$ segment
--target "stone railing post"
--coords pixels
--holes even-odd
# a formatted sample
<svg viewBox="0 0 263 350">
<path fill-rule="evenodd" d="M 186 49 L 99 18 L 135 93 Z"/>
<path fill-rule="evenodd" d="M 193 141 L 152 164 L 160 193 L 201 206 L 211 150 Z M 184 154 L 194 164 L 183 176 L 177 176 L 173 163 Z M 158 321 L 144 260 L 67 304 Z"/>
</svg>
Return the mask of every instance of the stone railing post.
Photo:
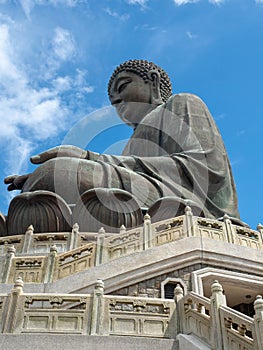
<svg viewBox="0 0 263 350">
<path fill-rule="evenodd" d="M 127 231 L 125 226 L 123 224 L 120 228 L 119 233 L 122 234 L 127 232 L 125 231 Z"/>
<path fill-rule="evenodd" d="M 147 214 L 144 216 L 143 233 L 143 249 L 145 250 L 155 245 L 154 239 L 153 232 L 151 224 L 151 218 L 149 214 Z"/>
<path fill-rule="evenodd" d="M 16 251 L 15 247 L 13 245 L 9 247 L 8 247 L 5 259 L 5 261 L 2 273 L 2 283 L 8 283 L 8 280 L 12 264 L 12 259 L 14 258 Z"/>
<path fill-rule="evenodd" d="M 194 223 L 192 210 L 190 206 L 186 206 L 185 209 L 185 225 L 186 235 L 187 237 L 191 237 L 195 236 L 195 228 Z"/>
<path fill-rule="evenodd" d="M 254 340 L 257 342 L 258 350 L 263 350 L 263 300 L 261 295 L 258 295 L 256 298 L 255 302 L 254 300 L 254 307 L 255 313 L 254 317 L 255 335 L 256 339 Z"/>
<path fill-rule="evenodd" d="M 174 290 L 175 311 L 176 315 L 176 335 L 183 332 L 183 327 L 182 323 L 184 319 L 184 305 L 179 301 L 183 298 L 184 294 L 182 287 L 178 284 L 177 284 Z"/>
<path fill-rule="evenodd" d="M 34 228 L 33 225 L 31 225 L 27 228 L 24 238 L 22 250 L 22 253 L 28 253 L 30 249 L 32 238 L 34 232 Z"/>
<path fill-rule="evenodd" d="M 223 218 L 225 226 L 225 228 L 227 236 L 227 242 L 230 243 L 238 243 L 236 242 L 237 240 L 236 233 L 235 233 L 233 228 L 232 223 L 229 216 L 226 213 Z"/>
<path fill-rule="evenodd" d="M 223 288 L 221 284 L 216 280 L 212 283 L 211 290 L 212 294 L 211 299 L 211 315 L 212 329 L 211 338 L 213 345 L 213 349 L 219 350 L 223 350 L 224 348 L 224 344 L 222 332 L 222 326 L 221 322 L 219 309 L 222 305 L 226 306 L 226 298 L 224 294 L 223 293 Z"/>
<path fill-rule="evenodd" d="M 258 237 L 259 235 L 259 241 L 261 248 L 263 244 L 263 228 L 262 224 L 259 223 L 257 226 L 257 229 L 259 233 Z"/>
<path fill-rule="evenodd" d="M 17 332 L 19 327 L 18 322 L 22 323 L 23 321 L 23 316 L 22 318 L 23 310 L 23 306 L 22 304 L 23 300 L 20 295 L 23 295 L 23 288 L 24 284 L 22 279 L 20 276 L 15 282 L 14 287 L 11 292 L 11 293 L 8 298 L 9 299 L 7 311 L 4 325 L 3 329 L 3 333 L 12 333 Z"/>
<path fill-rule="evenodd" d="M 44 283 L 47 283 L 52 282 L 54 275 L 56 264 L 58 250 L 55 244 L 50 247 L 50 252 L 48 256 L 47 266 L 46 269 L 45 274 Z"/>
<path fill-rule="evenodd" d="M 93 295 L 93 301 L 91 319 L 91 327 L 90 334 L 93 335 L 98 335 L 102 333 L 102 322 L 103 310 L 104 304 L 103 306 L 104 286 L 104 282 L 100 279 L 98 279 L 95 285 L 95 289 Z"/>
<path fill-rule="evenodd" d="M 103 227 L 99 229 L 97 237 L 96 251 L 95 256 L 95 266 L 97 266 L 106 262 L 105 260 L 107 259 L 105 252 L 105 230 Z"/>
<path fill-rule="evenodd" d="M 72 230 L 70 234 L 69 233 L 68 245 L 67 249 L 68 251 L 77 248 L 78 240 L 79 231 L 79 227 L 78 223 L 75 223 L 72 228 Z"/>
</svg>

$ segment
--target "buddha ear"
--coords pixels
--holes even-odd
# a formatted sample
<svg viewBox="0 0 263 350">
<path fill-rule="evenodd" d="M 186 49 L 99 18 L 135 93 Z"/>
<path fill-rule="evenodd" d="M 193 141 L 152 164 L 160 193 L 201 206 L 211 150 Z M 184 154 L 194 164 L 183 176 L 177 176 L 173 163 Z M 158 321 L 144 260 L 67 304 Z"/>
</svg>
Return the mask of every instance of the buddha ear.
<svg viewBox="0 0 263 350">
<path fill-rule="evenodd" d="M 147 75 L 152 87 L 152 100 L 151 102 L 155 104 L 159 104 L 163 103 L 160 90 L 160 73 L 156 70 L 153 69 L 148 72 Z"/>
</svg>

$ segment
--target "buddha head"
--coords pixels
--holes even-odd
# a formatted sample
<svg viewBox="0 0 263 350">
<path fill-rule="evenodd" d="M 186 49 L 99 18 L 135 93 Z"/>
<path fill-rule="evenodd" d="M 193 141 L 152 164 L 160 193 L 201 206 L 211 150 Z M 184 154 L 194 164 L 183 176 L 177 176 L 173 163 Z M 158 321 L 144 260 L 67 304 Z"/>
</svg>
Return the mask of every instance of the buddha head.
<svg viewBox="0 0 263 350">
<path fill-rule="evenodd" d="M 108 88 L 108 92 L 111 103 L 116 109 L 119 116 L 124 122 L 135 128 L 146 115 L 158 106 L 166 102 L 172 93 L 171 84 L 170 80 L 166 72 L 161 68 L 152 62 L 149 62 L 145 60 L 129 60 L 119 65 L 114 71 L 109 81 Z"/>
</svg>

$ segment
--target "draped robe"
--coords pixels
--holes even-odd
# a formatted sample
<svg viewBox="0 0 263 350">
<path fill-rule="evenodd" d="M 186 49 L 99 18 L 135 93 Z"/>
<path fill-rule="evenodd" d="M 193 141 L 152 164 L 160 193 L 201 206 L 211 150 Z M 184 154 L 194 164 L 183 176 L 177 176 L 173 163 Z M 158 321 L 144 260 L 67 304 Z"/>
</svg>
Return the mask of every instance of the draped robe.
<svg viewBox="0 0 263 350">
<path fill-rule="evenodd" d="M 236 191 L 229 160 L 221 136 L 207 107 L 199 97 L 191 94 L 178 94 L 169 98 L 165 104 L 159 106 L 143 118 L 134 131 L 121 156 L 103 154 L 99 155 L 91 153 L 89 159 L 59 158 L 47 161 L 34 172 L 25 183 L 23 191 L 32 191 L 42 189 L 48 190 L 58 193 L 69 203 L 75 203 L 78 195 L 89 189 L 100 187 L 107 188 L 120 188 L 132 193 L 142 207 L 149 208 L 157 199 L 169 196 L 190 200 L 197 204 L 202 209 L 206 217 L 215 218 L 221 217 L 226 213 L 233 217 L 239 218 Z"/>
</svg>

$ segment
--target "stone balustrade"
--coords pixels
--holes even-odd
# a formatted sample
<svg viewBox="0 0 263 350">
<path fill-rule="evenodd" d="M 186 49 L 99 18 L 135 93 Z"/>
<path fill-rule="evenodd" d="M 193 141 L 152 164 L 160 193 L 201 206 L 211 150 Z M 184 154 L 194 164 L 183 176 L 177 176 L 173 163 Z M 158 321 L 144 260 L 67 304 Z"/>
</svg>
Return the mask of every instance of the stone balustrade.
<svg viewBox="0 0 263 350">
<path fill-rule="evenodd" d="M 249 317 L 236 311 L 226 307 L 222 306 L 220 309 L 221 326 L 223 335 L 224 348 L 231 348 L 234 343 L 236 347 L 241 349 L 254 350 L 254 343 L 255 333 L 253 320 Z"/>
<path fill-rule="evenodd" d="M 172 331 L 169 327 L 169 323 L 173 314 L 174 308 L 174 302 L 170 300 L 149 298 L 134 298 L 118 296 L 120 297 L 105 296 L 106 308 L 109 319 L 109 335 L 124 335 L 156 337 L 173 337 L 175 331 L 172 324 Z"/>
<path fill-rule="evenodd" d="M 102 241 L 100 245 L 104 252 L 102 260 L 103 263 L 120 257 L 126 255 L 136 252 L 144 250 L 143 247 L 143 228 L 137 228 L 128 231 L 124 231 L 123 233 L 106 238 L 105 237 L 105 232 L 100 232 L 104 237 L 103 244 Z"/>
<path fill-rule="evenodd" d="M 259 295 L 254 303 L 255 313 L 254 319 L 243 314 L 227 306 L 222 286 L 216 281 L 212 284 L 211 291 L 212 295 L 210 299 L 204 297 L 192 292 L 181 298 L 177 303 L 177 317 L 181 324 L 179 333 L 188 334 L 193 334 L 207 343 L 212 349 L 223 350 L 230 350 L 234 349 L 245 350 L 263 350 L 262 334 L 263 326 L 263 300 Z"/>
<path fill-rule="evenodd" d="M 59 294 L 37 293 L 23 293 L 24 282 L 18 277 L 10 294 L 0 294 L 0 333 L 47 333 L 78 334 L 112 336 L 127 336 L 165 338 L 175 338 L 179 334 L 193 334 L 213 349 L 222 350 L 238 349 L 243 350 L 263 350 L 262 334 L 263 324 L 263 298 L 259 295 L 254 303 L 255 313 L 254 319 L 234 310 L 227 306 L 222 287 L 216 280 L 212 285 L 211 290 L 212 295 L 210 299 L 192 292 L 184 296 L 182 289 L 179 285 L 175 288 L 175 300 L 155 298 L 129 297 L 110 295 L 104 295 L 104 282 L 98 279 L 92 294 Z"/>
<path fill-rule="evenodd" d="M 87 244 L 56 256 L 56 260 L 55 265 L 53 279 L 51 280 L 56 280 L 73 274 L 78 272 L 89 268 L 95 266 L 95 253 L 96 247 L 95 243 L 87 243 Z"/>
<path fill-rule="evenodd" d="M 174 337 L 175 333 L 169 329 L 174 310 L 174 300 L 147 298 L 124 297 L 109 295 L 104 295 L 104 286 L 102 281 L 98 280 L 93 294 L 49 294 L 23 293 L 23 280 L 18 277 L 13 289 L 9 295 L 0 294 L 0 324 L 2 333 L 57 333 L 78 334 L 101 335 L 124 335 L 150 337 L 158 337 L 167 338 Z"/>
<path fill-rule="evenodd" d="M 0 270 L 0 280 L 4 283 L 13 283 L 20 275 L 26 283 L 31 282 L 38 283 L 51 282 L 95 266 L 106 263 L 112 260 L 151 248 L 189 237 L 202 237 L 261 250 L 263 249 L 263 230 L 260 224 L 257 231 L 241 226 L 234 225 L 227 215 L 220 221 L 193 216 L 191 209 L 187 206 L 185 215 L 155 223 L 151 223 L 150 215 L 145 214 L 143 226 L 129 230 L 122 226 L 118 234 L 108 234 L 103 228 L 97 233 L 79 232 L 77 223 L 73 227 L 72 232 L 34 234 L 33 227 L 29 227 L 25 235 L 0 237 L 0 257 L 2 262 Z"/>
<path fill-rule="evenodd" d="M 180 312 L 184 314 L 184 322 L 182 323 L 181 332 L 185 334 L 192 333 L 205 341 L 206 343 L 211 344 L 211 305 L 210 300 L 204 297 L 198 295 L 192 292 L 187 295 L 187 298 L 184 298 L 184 303 L 183 308 L 185 309 Z M 181 318 L 181 314 L 179 317 Z"/>
</svg>

